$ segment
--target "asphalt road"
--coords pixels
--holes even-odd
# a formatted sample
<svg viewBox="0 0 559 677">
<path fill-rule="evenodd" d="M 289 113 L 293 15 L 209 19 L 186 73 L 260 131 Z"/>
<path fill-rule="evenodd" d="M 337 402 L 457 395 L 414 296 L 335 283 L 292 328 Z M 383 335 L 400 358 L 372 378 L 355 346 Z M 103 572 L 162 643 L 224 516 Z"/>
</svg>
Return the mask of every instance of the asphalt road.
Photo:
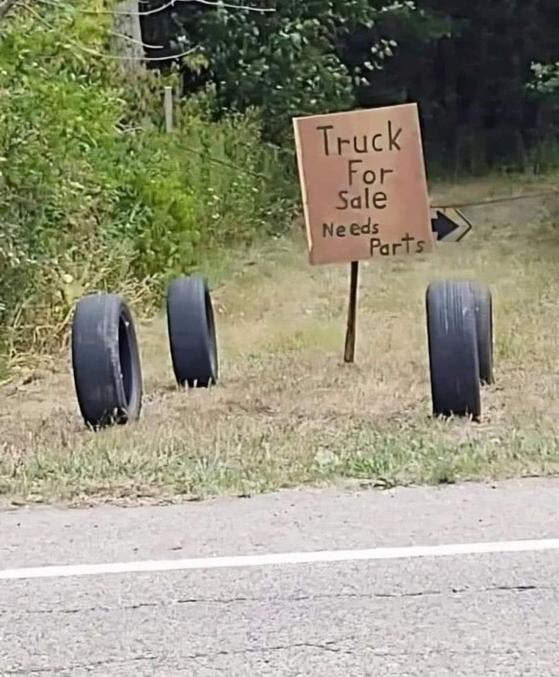
<svg viewBox="0 0 559 677">
<path fill-rule="evenodd" d="M 559 675 L 559 550 L 450 555 L 443 557 L 400 557 L 395 559 L 264 566 L 57 577 L 44 570 L 37 579 L 26 579 L 21 567 L 135 562 L 346 549 L 484 543 L 532 539 L 559 538 L 559 481 L 526 480 L 497 486 L 466 485 L 435 489 L 407 489 L 380 493 L 371 491 L 341 493 L 333 490 L 288 492 L 253 499 L 223 500 L 179 506 L 130 508 L 103 507 L 86 510 L 31 509 L 0 513 L 0 675 L 149 675 L 323 677 L 430 675 Z M 2 579 L 8 569 L 22 573 L 19 581 Z"/>
</svg>

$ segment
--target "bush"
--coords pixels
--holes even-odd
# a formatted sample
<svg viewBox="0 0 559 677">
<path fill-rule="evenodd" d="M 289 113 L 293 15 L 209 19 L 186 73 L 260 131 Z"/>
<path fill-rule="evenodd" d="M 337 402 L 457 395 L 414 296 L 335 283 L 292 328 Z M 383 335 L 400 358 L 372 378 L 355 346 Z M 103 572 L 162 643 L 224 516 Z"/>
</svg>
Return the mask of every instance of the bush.
<svg viewBox="0 0 559 677">
<path fill-rule="evenodd" d="M 172 275 L 194 269 L 205 249 L 246 241 L 275 224 L 287 224 L 291 185 L 288 171 L 274 149 L 260 143 L 260 124 L 256 112 L 211 124 L 195 103 L 181 103 L 177 111 L 177 130 L 171 135 L 162 132 L 160 93 L 164 84 L 157 75 L 126 73 L 117 59 L 106 58 L 110 17 L 89 16 L 82 11 L 88 3 L 81 1 L 46 9 L 22 8 L 0 24 L 0 330 L 9 352 L 50 347 L 62 341 L 76 297 L 94 288 L 126 291 L 133 301 L 153 302 L 165 281 Z"/>
</svg>

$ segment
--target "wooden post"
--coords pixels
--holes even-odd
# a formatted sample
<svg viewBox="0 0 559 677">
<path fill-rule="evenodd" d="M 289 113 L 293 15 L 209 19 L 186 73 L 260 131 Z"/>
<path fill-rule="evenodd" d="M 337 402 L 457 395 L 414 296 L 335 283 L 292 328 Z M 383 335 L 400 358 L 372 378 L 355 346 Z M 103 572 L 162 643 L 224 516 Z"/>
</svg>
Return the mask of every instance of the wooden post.
<svg viewBox="0 0 559 677">
<path fill-rule="evenodd" d="M 171 133 L 173 130 L 173 121 L 174 105 L 173 88 L 170 86 L 165 86 L 164 91 L 164 99 L 165 121 L 165 128 L 167 133 Z"/>
<path fill-rule="evenodd" d="M 359 262 L 354 260 L 351 264 L 350 287 L 348 314 L 347 327 L 345 344 L 344 359 L 345 363 L 353 363 L 355 359 L 356 329 L 357 315 L 357 297 L 359 270 Z"/>
</svg>

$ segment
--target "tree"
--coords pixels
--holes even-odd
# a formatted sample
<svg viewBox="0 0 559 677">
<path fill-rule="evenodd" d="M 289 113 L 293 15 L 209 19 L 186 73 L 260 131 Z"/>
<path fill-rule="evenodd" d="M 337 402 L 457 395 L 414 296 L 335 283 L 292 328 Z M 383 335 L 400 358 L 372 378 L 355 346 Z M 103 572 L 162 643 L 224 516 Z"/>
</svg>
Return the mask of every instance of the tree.
<svg viewBox="0 0 559 677">
<path fill-rule="evenodd" d="M 528 84 L 528 89 L 544 97 L 557 97 L 559 94 L 559 62 L 552 64 L 544 64 L 535 62 L 532 64 L 533 78 Z"/>
<path fill-rule="evenodd" d="M 281 141 L 290 129 L 290 116 L 351 109 L 355 104 L 355 92 L 367 80 L 368 74 L 383 67 L 386 60 L 392 56 L 396 44 L 388 36 L 378 37 L 372 30 L 377 22 L 401 16 L 409 21 L 415 10 L 414 3 L 382 0 L 282 0 L 265 0 L 253 8 L 237 9 L 231 5 L 211 7 L 185 3 L 174 8 L 164 20 L 153 15 L 142 18 L 146 42 L 161 42 L 162 38 L 182 49 L 198 46 L 199 54 L 204 56 L 207 64 L 202 77 L 186 77 L 187 84 L 192 91 L 210 82 L 215 90 L 215 110 L 218 114 L 241 112 L 251 107 L 258 107 L 263 112 L 265 136 L 270 140 Z M 358 33 L 362 36 L 358 59 L 347 58 L 350 41 Z"/>
<path fill-rule="evenodd" d="M 419 101 L 423 120 L 425 144 L 429 158 L 455 171 L 477 172 L 504 165 L 520 168 L 542 161 L 542 153 L 547 153 L 550 139 L 557 137 L 557 124 L 553 122 L 553 102 L 526 86 L 532 76 L 531 65 L 534 61 L 548 63 L 556 59 L 559 36 L 559 6 L 555 0 L 493 0 L 489 3 L 465 3 L 461 0 L 417 0 L 419 10 L 439 22 L 439 35 L 432 22 L 429 34 L 419 40 L 410 36 L 408 26 L 402 26 L 403 33 L 393 34 L 399 45 L 395 58 L 388 62 L 385 69 L 372 75 L 373 91 L 402 88 L 407 99 Z"/>
</svg>

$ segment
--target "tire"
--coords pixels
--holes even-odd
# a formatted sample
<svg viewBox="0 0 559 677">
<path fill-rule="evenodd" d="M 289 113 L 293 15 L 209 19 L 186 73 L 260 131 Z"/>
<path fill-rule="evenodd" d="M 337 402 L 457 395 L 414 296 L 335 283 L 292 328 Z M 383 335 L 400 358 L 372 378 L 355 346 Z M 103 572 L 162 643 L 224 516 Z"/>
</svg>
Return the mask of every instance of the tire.
<svg viewBox="0 0 559 677">
<path fill-rule="evenodd" d="M 76 305 L 72 325 L 71 349 L 74 381 L 79 407 L 86 425 L 95 429 L 116 423 L 121 425 L 139 419 L 142 399 L 142 378 L 140 357 L 135 327 L 130 310 L 121 297 L 113 294 L 93 294 L 82 298 Z"/>
<path fill-rule="evenodd" d="M 434 416 L 470 416 L 475 420 L 480 420 L 481 410 L 478 347 L 473 294 L 469 283 L 445 281 L 431 284 L 427 289 L 426 300 L 429 356 L 433 412 Z"/>
<path fill-rule="evenodd" d="M 168 332 L 173 369 L 176 381 L 180 386 L 199 387 L 209 387 L 218 381 L 218 360 L 216 334 L 213 308 L 210 293 L 204 279 L 198 276 L 176 278 L 169 286 L 167 296 L 167 312 Z"/>
<path fill-rule="evenodd" d="M 482 385 L 491 385 L 495 383 L 493 365 L 493 322 L 492 295 L 490 289 L 487 285 L 476 282 L 470 283 L 474 299 L 477 337 L 480 373 L 479 371 L 480 380 Z"/>
</svg>

